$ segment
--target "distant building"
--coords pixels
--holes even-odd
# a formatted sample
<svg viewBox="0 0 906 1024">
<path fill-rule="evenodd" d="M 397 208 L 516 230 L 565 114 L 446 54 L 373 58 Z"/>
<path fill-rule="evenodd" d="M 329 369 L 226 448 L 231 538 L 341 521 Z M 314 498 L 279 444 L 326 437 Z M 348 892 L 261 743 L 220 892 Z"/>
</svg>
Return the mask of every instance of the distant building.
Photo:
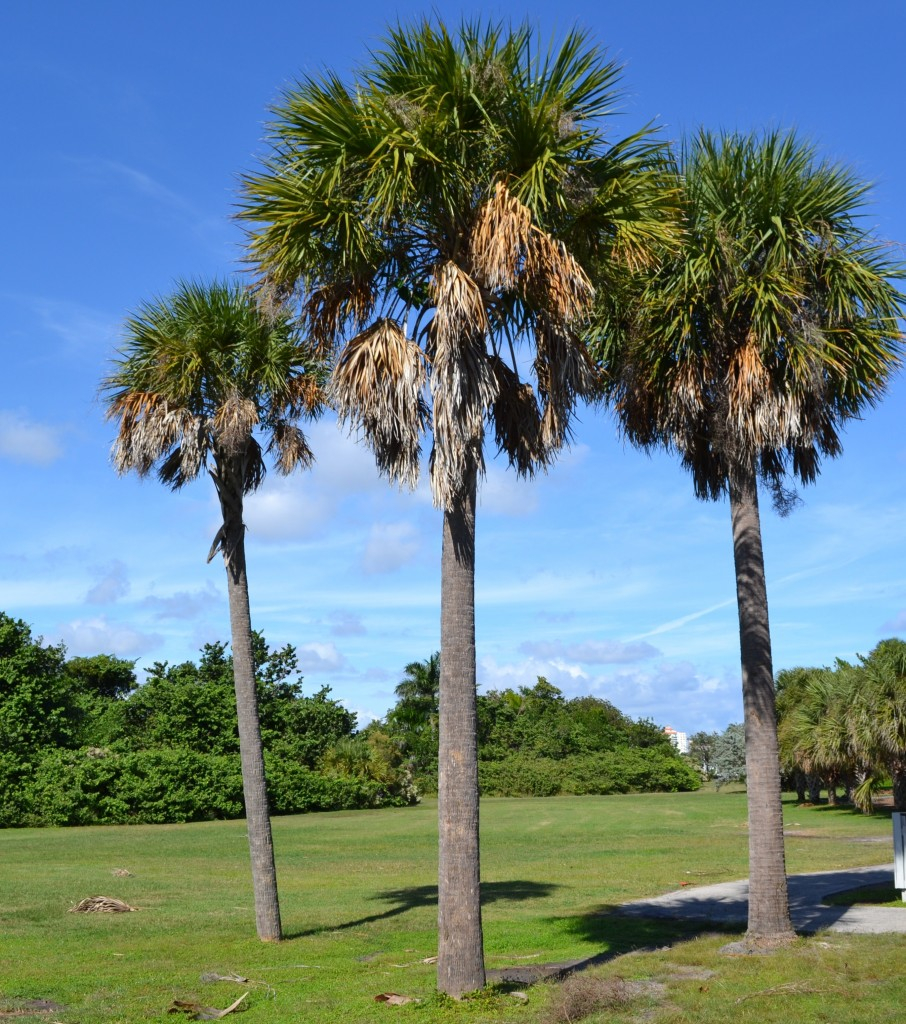
<svg viewBox="0 0 906 1024">
<path fill-rule="evenodd" d="M 664 728 L 664 732 L 680 753 L 685 754 L 689 753 L 689 741 L 686 733 L 678 731 L 669 726 Z"/>
</svg>

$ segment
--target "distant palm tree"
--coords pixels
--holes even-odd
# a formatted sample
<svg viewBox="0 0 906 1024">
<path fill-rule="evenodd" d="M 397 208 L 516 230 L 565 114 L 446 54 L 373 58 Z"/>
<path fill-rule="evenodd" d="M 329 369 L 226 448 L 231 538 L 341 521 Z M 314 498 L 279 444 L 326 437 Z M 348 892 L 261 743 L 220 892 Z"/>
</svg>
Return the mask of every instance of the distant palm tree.
<svg viewBox="0 0 906 1024">
<path fill-rule="evenodd" d="M 431 481 L 435 504 L 443 510 L 439 758 L 440 855 L 438 977 L 441 990 L 456 997 L 484 985 L 479 879 L 474 606 L 474 538 L 476 497 L 487 427 L 517 472 L 526 476 L 548 466 L 568 439 L 575 401 L 594 392 L 597 377 L 579 336 L 593 296 L 588 271 L 645 259 L 651 237 L 666 234 L 662 212 L 669 198 L 652 166 L 652 148 L 643 134 L 605 145 L 603 123 L 614 104 L 618 69 L 578 31 L 545 53 L 529 29 L 464 23 L 453 36 L 440 23 L 396 28 L 350 87 L 332 75 L 306 79 L 285 95 L 272 126 L 273 151 L 262 174 L 246 176 L 243 217 L 254 223 L 250 249 L 264 276 L 286 290 L 302 286 L 311 333 L 331 347 L 345 341 L 332 380 L 340 418 L 361 428 L 381 470 L 397 483 L 415 484 L 422 433 L 432 425 Z M 517 347 L 528 342 L 529 354 L 518 357 Z"/>
<path fill-rule="evenodd" d="M 906 812 L 906 643 L 898 638 L 881 641 L 854 669 L 857 677 L 849 707 L 853 746 L 875 767 L 874 776 L 888 775 L 892 783 L 894 810 Z"/>
<path fill-rule="evenodd" d="M 119 432 L 112 451 L 117 472 L 136 471 L 141 477 L 153 473 L 175 491 L 207 469 L 215 485 L 223 520 L 209 552 L 208 562 L 220 551 L 226 568 L 240 748 L 258 936 L 274 942 L 282 936 L 258 711 L 244 540 L 243 499 L 260 485 L 265 475 L 264 454 L 255 433 L 263 433 L 279 473 L 310 465 L 314 458 L 296 421 L 317 414 L 321 406 L 322 371 L 285 310 L 232 283 L 181 283 L 171 296 L 142 305 L 125 323 L 125 344 L 111 374 L 102 382 L 109 418 L 119 420 Z"/>
<path fill-rule="evenodd" d="M 818 476 L 820 458 L 841 452 L 840 425 L 879 399 L 900 357 L 903 298 L 887 280 L 902 273 L 891 261 L 889 249 L 866 235 L 855 219 L 868 187 L 842 167 L 819 162 L 813 149 L 790 134 L 716 135 L 703 131 L 685 147 L 675 173 L 682 188 L 686 231 L 682 247 L 622 298 L 622 308 L 607 311 L 609 327 L 622 326 L 622 346 L 609 337 L 596 346 L 611 375 L 610 397 L 628 439 L 642 447 L 665 446 L 679 453 L 700 498 L 713 500 L 729 494 L 735 558 L 746 735 L 750 862 L 749 936 L 758 941 L 781 941 L 792 933 L 785 876 L 772 661 L 758 500 L 758 481 L 770 487 L 778 507 L 789 506 L 788 475 L 808 484 Z"/>
</svg>

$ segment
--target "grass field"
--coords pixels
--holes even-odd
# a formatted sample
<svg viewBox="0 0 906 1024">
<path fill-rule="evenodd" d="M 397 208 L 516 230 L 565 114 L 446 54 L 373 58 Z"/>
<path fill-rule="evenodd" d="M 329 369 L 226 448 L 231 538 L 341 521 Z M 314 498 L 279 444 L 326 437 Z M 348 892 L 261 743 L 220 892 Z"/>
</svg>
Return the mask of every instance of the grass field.
<svg viewBox="0 0 906 1024">
<path fill-rule="evenodd" d="M 0 1010 L 22 1017 L 30 999 L 52 1001 L 41 1019 L 76 1024 L 177 1020 L 166 1012 L 175 998 L 223 1008 L 248 991 L 246 1024 L 296 1022 L 447 1021 L 554 1022 L 561 993 L 550 982 L 526 988 L 527 1002 L 500 986 L 481 998 L 454 1005 L 434 995 L 434 967 L 420 962 L 436 953 L 436 804 L 427 802 L 414 808 L 276 818 L 274 830 L 286 942 L 268 947 L 255 938 L 244 822 L 0 832 Z M 726 1023 L 789 1021 L 900 1022 L 906 1000 L 904 936 L 844 936 L 831 933 L 805 939 L 772 957 L 728 957 L 718 952 L 728 935 L 700 934 L 666 922 L 625 921 L 608 912 L 617 903 L 678 888 L 746 877 L 745 794 L 702 793 L 485 801 L 482 806 L 484 920 L 487 964 L 490 969 L 598 956 L 600 961 L 584 977 L 625 978 L 630 1001 L 586 1020 Z M 794 872 L 866 865 L 892 860 L 891 826 L 888 817 L 866 818 L 846 810 L 786 806 L 788 870 Z M 71 914 L 68 908 L 92 894 L 117 897 L 141 909 L 131 914 Z M 378 1004 L 374 996 L 391 991 L 422 1000 L 402 1007 Z M 250 983 L 201 981 L 204 973 L 240 974 Z M 128 869 L 132 877 L 114 877 L 115 869 Z"/>
</svg>

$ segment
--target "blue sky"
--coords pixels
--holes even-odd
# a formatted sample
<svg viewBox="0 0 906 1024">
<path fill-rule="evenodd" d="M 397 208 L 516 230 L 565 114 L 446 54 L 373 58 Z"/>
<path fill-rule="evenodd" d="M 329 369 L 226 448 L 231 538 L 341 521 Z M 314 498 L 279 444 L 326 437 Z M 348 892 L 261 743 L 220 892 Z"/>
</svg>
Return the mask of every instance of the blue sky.
<svg viewBox="0 0 906 1024">
<path fill-rule="evenodd" d="M 174 495 L 155 482 L 115 477 L 108 459 L 113 432 L 96 398 L 97 383 L 117 345 L 122 317 L 144 299 L 168 292 L 176 278 L 225 276 L 240 267 L 243 235 L 232 220 L 238 176 L 262 155 L 267 107 L 295 77 L 329 67 L 343 74 L 365 59 L 389 23 L 431 10 L 413 3 L 262 4 L 258 10 L 235 0 L 36 4 L 7 0 L 0 35 L 3 134 L 4 256 L 0 292 L 0 607 L 75 654 L 111 652 L 149 664 L 193 658 L 203 643 L 229 636 L 222 564 L 204 562 L 219 517 L 209 481 Z M 527 485 L 493 461 L 480 497 L 477 561 L 477 645 L 481 686 L 531 685 L 541 673 L 571 696 L 592 692 L 630 713 L 690 732 L 742 719 L 729 507 L 696 502 L 689 480 L 671 458 L 642 456 L 622 444 L 608 415 L 585 409 L 572 448 L 547 476 Z M 622 132 L 655 119 L 670 140 L 696 128 L 793 127 L 876 184 L 865 222 L 882 238 L 906 241 L 906 149 L 901 68 L 906 42 L 906 7 L 893 0 L 740 4 L 703 0 L 629 4 L 600 1 L 486 5 L 486 16 L 532 21 L 546 38 L 581 24 L 624 66 Z M 326 685 L 364 720 L 386 712 L 405 663 L 427 657 L 438 646 L 440 518 L 425 490 L 400 494 L 377 477 L 369 454 L 325 420 L 311 428 L 316 468 L 285 482 L 273 474 L 246 510 L 253 619 L 272 644 L 296 644 L 308 692 Z M 762 514 L 776 669 L 868 652 L 884 635 L 906 635 L 906 445 L 902 375 L 883 404 L 847 430 L 843 457 L 828 465 L 791 518 Z M 452 24 L 478 8 L 446 5 L 435 8 Z"/>
</svg>

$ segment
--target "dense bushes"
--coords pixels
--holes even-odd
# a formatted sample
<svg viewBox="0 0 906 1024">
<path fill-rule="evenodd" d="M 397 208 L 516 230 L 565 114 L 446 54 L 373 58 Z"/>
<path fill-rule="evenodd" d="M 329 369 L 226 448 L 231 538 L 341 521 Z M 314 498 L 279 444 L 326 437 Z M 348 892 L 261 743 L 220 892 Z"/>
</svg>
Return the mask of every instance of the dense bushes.
<svg viewBox="0 0 906 1024">
<path fill-rule="evenodd" d="M 701 783 L 700 775 L 689 762 L 680 756 L 661 729 L 649 721 L 633 721 L 608 702 L 588 695 L 570 701 L 543 677 L 534 686 L 491 692 L 478 696 L 479 784 L 484 795 L 519 796 L 547 796 L 559 794 L 603 794 L 636 791 L 672 791 L 697 789 Z M 394 737 L 409 760 L 416 784 L 422 792 L 434 792 L 436 786 L 439 661 L 438 656 L 406 667 L 407 676 L 397 689 L 398 703 L 387 716 L 385 728 Z"/>
<path fill-rule="evenodd" d="M 43 646 L 24 623 L 0 614 L 0 826 L 72 825 L 180 822 L 240 817 L 244 811 L 231 660 L 223 644 L 205 645 L 198 663 L 154 664 L 144 685 L 137 685 L 133 663 L 107 655 L 66 660 L 63 647 Z M 260 716 L 272 813 L 276 814 L 398 805 L 415 799 L 400 753 L 377 729 L 355 734 L 356 718 L 324 689 L 306 697 L 294 680 L 297 667 L 294 648 L 271 651 L 259 635 L 255 647 Z M 337 747 L 347 751 L 343 757 L 332 756 Z"/>
</svg>

